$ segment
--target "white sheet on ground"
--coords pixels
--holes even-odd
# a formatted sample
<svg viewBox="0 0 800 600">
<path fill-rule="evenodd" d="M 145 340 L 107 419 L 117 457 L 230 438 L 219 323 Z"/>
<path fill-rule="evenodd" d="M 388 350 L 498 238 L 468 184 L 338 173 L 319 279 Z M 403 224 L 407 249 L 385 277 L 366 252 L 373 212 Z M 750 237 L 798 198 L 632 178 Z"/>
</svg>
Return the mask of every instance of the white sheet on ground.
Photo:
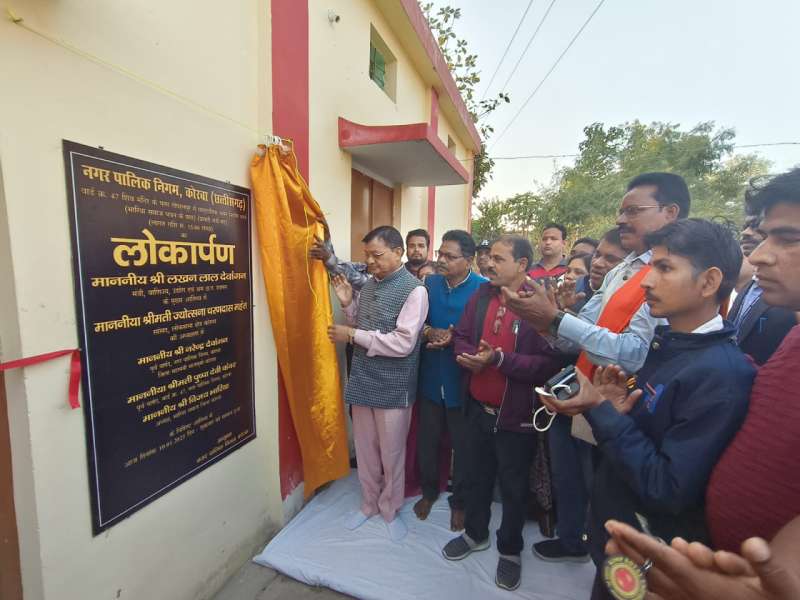
<svg viewBox="0 0 800 600">
<path fill-rule="evenodd" d="M 590 563 L 550 563 L 539 560 L 531 553 L 531 544 L 542 539 L 536 525 L 528 521 L 524 530 L 525 548 L 522 553 L 522 581 L 519 590 L 509 592 L 498 588 L 494 582 L 497 559 L 494 531 L 499 527 L 501 507 L 493 504 L 490 531 L 493 546 L 488 550 L 476 553 L 461 561 L 451 562 L 442 558 L 441 549 L 455 534 L 449 530 L 450 513 L 445 494 L 439 497 L 427 521 L 419 521 L 411 510 L 416 498 L 407 500 L 400 512 L 410 531 L 401 543 L 392 543 L 383 521 L 378 515 L 353 532 L 343 526 L 345 515 L 360 507 L 360 488 L 354 472 L 348 478 L 335 482 L 311 501 L 253 560 L 307 584 L 327 587 L 348 595 L 367 600 L 414 600 L 432 598 L 439 600 L 506 599 L 514 597 L 541 600 L 585 600 L 589 598 L 595 567 Z"/>
</svg>

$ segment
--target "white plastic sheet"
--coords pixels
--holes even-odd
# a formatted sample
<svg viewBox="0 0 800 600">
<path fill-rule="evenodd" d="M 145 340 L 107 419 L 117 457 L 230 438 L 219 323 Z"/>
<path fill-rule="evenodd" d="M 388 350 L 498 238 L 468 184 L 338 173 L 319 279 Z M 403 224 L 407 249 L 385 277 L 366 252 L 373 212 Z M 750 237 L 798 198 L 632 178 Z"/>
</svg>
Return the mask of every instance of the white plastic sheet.
<svg viewBox="0 0 800 600">
<path fill-rule="evenodd" d="M 412 512 L 415 497 L 404 504 L 401 514 L 409 529 L 407 537 L 400 543 L 392 543 L 380 516 L 374 517 L 354 532 L 343 527 L 344 516 L 360 506 L 360 489 L 354 472 L 350 477 L 336 482 L 316 497 L 253 560 L 310 585 L 327 587 L 348 595 L 367 600 L 415 600 L 431 598 L 438 600 L 504 599 L 519 598 L 542 600 L 588 600 L 595 569 L 592 564 L 550 563 L 539 560 L 531 552 L 531 544 L 542 539 L 535 523 L 527 523 L 524 532 L 525 548 L 522 554 L 522 580 L 520 588 L 512 593 L 495 586 L 494 579 L 498 556 L 495 545 L 495 531 L 499 525 L 501 508 L 494 503 L 490 533 L 493 547 L 457 562 L 446 561 L 441 554 L 441 549 L 455 534 L 449 530 L 450 513 L 445 494 L 440 497 L 426 522 L 419 521 Z"/>
</svg>

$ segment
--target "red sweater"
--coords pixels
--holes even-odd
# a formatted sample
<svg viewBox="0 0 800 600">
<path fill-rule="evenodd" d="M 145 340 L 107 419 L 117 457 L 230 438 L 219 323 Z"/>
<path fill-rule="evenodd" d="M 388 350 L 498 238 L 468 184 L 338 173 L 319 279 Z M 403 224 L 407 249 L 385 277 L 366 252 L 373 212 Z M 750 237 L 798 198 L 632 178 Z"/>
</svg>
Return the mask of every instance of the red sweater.
<svg viewBox="0 0 800 600">
<path fill-rule="evenodd" d="M 567 272 L 567 265 L 563 259 L 562 262 L 553 268 L 548 270 L 541 263 L 537 263 L 528 273 L 528 275 L 532 280 L 537 280 L 548 277 L 557 278 Z"/>
<path fill-rule="evenodd" d="M 499 348 L 506 354 L 514 351 L 515 339 L 514 324 L 520 318 L 510 310 L 504 309 L 502 317 L 498 319 L 501 304 L 498 296 L 494 296 L 488 306 L 482 332 L 482 338 L 493 348 Z M 470 392 L 473 397 L 482 403 L 494 406 L 501 406 L 506 387 L 506 376 L 494 366 L 485 367 L 480 373 L 472 375 L 470 381 Z M 494 322 L 498 322 L 498 333 L 494 333 Z"/>
<path fill-rule="evenodd" d="M 742 427 L 715 467 L 708 487 L 706 513 L 712 541 L 717 548 L 739 552 L 741 543 L 749 537 L 758 536 L 770 541 L 781 527 L 800 514 L 800 325 L 793 328 L 767 363 L 760 368 L 751 392 L 749 411 Z"/>
</svg>

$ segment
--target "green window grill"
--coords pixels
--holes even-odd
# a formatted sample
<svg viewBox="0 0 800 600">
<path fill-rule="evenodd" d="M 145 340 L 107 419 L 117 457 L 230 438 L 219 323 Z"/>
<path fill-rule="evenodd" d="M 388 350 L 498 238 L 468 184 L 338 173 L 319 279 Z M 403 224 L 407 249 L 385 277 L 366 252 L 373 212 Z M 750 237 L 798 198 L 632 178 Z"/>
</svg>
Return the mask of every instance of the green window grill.
<svg viewBox="0 0 800 600">
<path fill-rule="evenodd" d="M 386 69 L 386 65 L 384 56 L 372 43 L 370 46 L 370 53 L 369 76 L 381 89 L 385 89 Z"/>
</svg>

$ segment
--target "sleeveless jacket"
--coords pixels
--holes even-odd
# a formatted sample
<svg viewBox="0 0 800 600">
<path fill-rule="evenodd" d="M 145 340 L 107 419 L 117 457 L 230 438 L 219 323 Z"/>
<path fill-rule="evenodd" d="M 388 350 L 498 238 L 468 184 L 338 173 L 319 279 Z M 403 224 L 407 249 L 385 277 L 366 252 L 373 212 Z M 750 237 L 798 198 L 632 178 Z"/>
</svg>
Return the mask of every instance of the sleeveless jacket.
<svg viewBox="0 0 800 600">
<path fill-rule="evenodd" d="M 421 336 L 418 334 L 414 350 L 405 357 L 368 356 L 365 348 L 355 345 L 351 366 L 350 376 L 345 391 L 345 401 L 350 404 L 386 409 L 407 408 L 414 402 L 416 395 Z M 386 333 L 394 331 L 399 314 L 412 291 L 424 284 L 402 267 L 380 281 L 372 278 L 364 285 L 360 293 L 357 322 L 357 329 Z"/>
</svg>

